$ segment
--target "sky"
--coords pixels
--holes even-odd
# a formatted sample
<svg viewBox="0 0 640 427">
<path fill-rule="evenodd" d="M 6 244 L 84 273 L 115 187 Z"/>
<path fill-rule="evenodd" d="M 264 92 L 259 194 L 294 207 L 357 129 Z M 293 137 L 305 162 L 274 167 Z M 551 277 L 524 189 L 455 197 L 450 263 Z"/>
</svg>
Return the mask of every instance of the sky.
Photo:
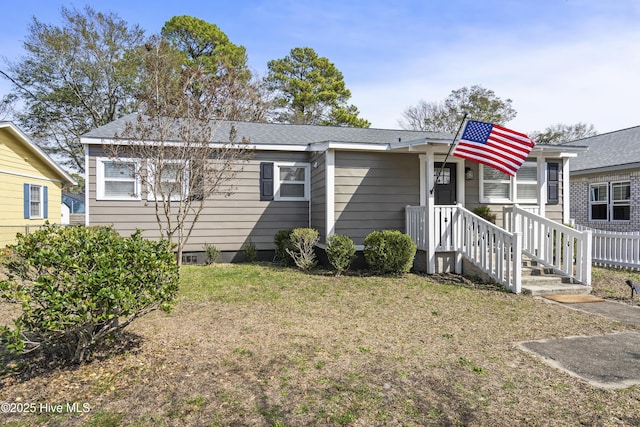
<svg viewBox="0 0 640 427">
<path fill-rule="evenodd" d="M 24 54 L 23 43 L 33 17 L 47 24 L 61 25 L 60 7 L 83 9 L 86 4 L 101 12 L 114 12 L 130 24 L 138 24 L 149 35 L 158 33 L 167 20 L 176 15 L 191 15 L 217 25 L 233 43 L 246 47 L 250 67 L 260 75 L 266 74 L 268 61 L 285 57 L 294 47 L 311 47 L 321 56 L 327 57 L 342 72 L 353 103 L 374 128 L 398 128 L 404 110 L 420 101 L 437 102 L 444 100 L 453 90 L 476 85 L 493 90 L 498 98 L 511 99 L 518 116 L 506 125 L 521 132 L 541 131 L 554 124 L 592 123 L 599 134 L 640 125 L 636 104 L 640 94 L 640 0 L 316 0 L 156 0 L 152 2 L 125 0 L 68 1 L 52 0 L 22 0 L 3 7 L 3 23 L 0 27 L 0 69 L 5 70 L 8 62 L 17 61 Z M 0 77 L 0 97 L 10 91 L 9 83 Z"/>
</svg>

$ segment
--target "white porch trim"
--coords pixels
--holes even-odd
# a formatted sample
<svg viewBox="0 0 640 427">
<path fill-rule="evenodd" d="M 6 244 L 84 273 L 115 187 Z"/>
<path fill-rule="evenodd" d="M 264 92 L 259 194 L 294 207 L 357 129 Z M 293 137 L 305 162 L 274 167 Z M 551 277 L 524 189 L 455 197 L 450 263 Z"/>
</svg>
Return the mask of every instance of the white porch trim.
<svg viewBox="0 0 640 427">
<path fill-rule="evenodd" d="M 570 168 L 569 166 L 570 162 L 569 158 L 562 158 L 562 189 L 563 209 L 562 220 L 564 224 L 568 224 L 570 221 Z"/>
<path fill-rule="evenodd" d="M 546 213 L 545 208 L 546 203 L 547 199 L 547 175 L 546 158 L 543 156 L 537 158 L 537 171 L 538 191 L 538 195 L 539 215 L 544 217 Z"/>
<path fill-rule="evenodd" d="M 335 234 L 335 150 L 329 148 L 325 153 L 325 186 L 326 202 L 325 223 L 326 231 L 325 242 L 328 238 L 328 237 Z"/>
<path fill-rule="evenodd" d="M 90 169 L 90 163 L 89 146 L 84 144 L 84 155 L 85 177 L 85 226 L 90 226 L 90 201 L 89 197 L 90 193 L 90 180 L 91 174 L 89 173 Z"/>
<path fill-rule="evenodd" d="M 427 213 L 434 212 L 435 206 L 435 195 L 430 191 L 433 187 L 435 179 L 434 178 L 434 157 L 433 147 L 428 147 L 426 152 L 424 165 L 425 173 L 421 180 L 426 182 L 425 194 Z M 435 254 L 436 250 L 435 233 L 430 231 L 435 229 L 435 220 L 434 215 L 426 215 L 427 223 L 427 274 L 435 274 L 436 270 L 436 258 Z"/>
</svg>

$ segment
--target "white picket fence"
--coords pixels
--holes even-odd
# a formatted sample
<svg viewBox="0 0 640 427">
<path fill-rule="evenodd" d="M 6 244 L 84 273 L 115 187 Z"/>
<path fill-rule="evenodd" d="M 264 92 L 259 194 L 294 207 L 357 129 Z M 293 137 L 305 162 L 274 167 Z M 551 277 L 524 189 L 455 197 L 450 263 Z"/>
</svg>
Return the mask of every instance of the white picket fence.
<svg viewBox="0 0 640 427">
<path fill-rule="evenodd" d="M 640 270 L 640 232 L 614 232 L 589 228 L 581 225 L 576 225 L 576 229 L 585 231 L 590 230 L 592 234 L 592 260 L 595 265 L 621 267 Z"/>
</svg>

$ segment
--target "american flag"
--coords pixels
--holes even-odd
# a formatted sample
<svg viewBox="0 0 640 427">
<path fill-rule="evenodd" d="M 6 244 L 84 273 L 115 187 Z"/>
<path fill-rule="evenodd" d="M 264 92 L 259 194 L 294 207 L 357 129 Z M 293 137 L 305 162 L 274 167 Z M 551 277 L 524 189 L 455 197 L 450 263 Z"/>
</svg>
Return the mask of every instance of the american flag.
<svg viewBox="0 0 640 427">
<path fill-rule="evenodd" d="M 514 176 L 525 160 L 536 143 L 526 135 L 494 124 L 470 120 L 466 125 L 461 138 L 453 151 L 453 155 L 492 167 L 506 174 Z"/>
</svg>

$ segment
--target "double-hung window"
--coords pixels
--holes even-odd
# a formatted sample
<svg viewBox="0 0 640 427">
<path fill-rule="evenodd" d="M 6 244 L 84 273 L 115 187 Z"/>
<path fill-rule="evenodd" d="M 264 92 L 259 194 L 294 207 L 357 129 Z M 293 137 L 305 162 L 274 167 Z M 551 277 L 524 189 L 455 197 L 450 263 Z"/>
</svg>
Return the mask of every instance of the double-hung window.
<svg viewBox="0 0 640 427">
<path fill-rule="evenodd" d="M 310 172 L 308 163 L 274 163 L 275 178 L 274 183 L 274 200 L 279 200 L 284 201 L 288 200 L 293 201 L 299 200 L 304 201 L 309 199 L 309 190 Z"/>
<path fill-rule="evenodd" d="M 630 181 L 623 182 L 610 182 L 590 184 L 589 189 L 589 219 L 593 221 L 629 221 L 631 208 L 630 203 Z"/>
<path fill-rule="evenodd" d="M 480 189 L 481 192 L 480 197 L 482 203 L 538 203 L 537 174 L 537 164 L 534 162 L 525 162 L 517 172 L 515 177 L 511 177 L 493 168 L 484 165 L 480 165 L 481 184 Z"/>
<path fill-rule="evenodd" d="M 162 163 L 157 163 L 149 160 L 147 169 L 148 195 L 148 200 L 172 200 L 170 201 L 182 200 L 188 196 L 189 182 L 189 163 L 182 160 L 163 161 Z"/>
<path fill-rule="evenodd" d="M 590 215 L 590 220 L 599 221 L 608 221 L 608 191 L 609 187 L 608 183 L 600 183 L 598 184 L 591 184 L 589 189 Z"/>
<path fill-rule="evenodd" d="M 36 185 L 30 185 L 30 195 L 29 199 L 30 207 L 30 218 L 43 218 L 43 195 L 42 186 Z"/>
<path fill-rule="evenodd" d="M 97 200 L 140 200 L 139 160 L 131 159 L 121 159 L 97 158 L 96 161 Z"/>
<path fill-rule="evenodd" d="M 631 208 L 630 203 L 630 182 L 617 182 L 611 184 L 611 190 L 612 204 L 611 209 L 613 221 L 626 221 L 630 220 L 630 212 Z"/>
<path fill-rule="evenodd" d="M 24 219 L 46 219 L 48 216 L 48 187 L 44 185 L 40 185 L 25 183 L 24 186 Z"/>
</svg>

